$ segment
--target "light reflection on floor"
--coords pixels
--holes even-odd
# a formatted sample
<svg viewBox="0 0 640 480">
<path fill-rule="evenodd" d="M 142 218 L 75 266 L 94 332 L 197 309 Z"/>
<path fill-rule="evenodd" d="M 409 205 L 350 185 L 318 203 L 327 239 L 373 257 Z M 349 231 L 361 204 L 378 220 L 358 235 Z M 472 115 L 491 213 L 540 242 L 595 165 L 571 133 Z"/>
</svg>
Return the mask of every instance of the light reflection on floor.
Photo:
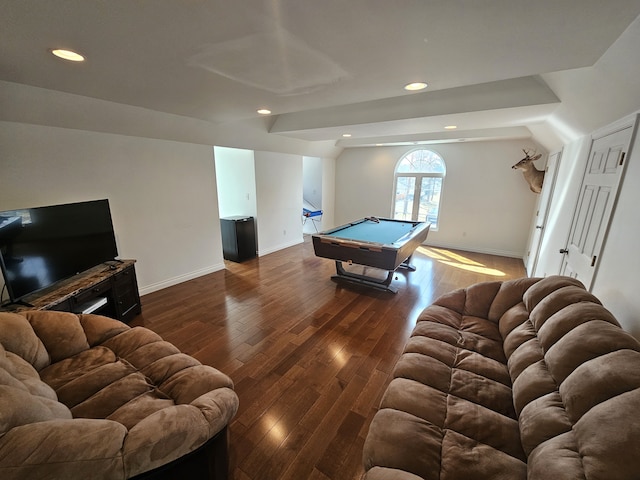
<svg viewBox="0 0 640 480">
<path fill-rule="evenodd" d="M 417 248 L 419 252 L 435 260 L 450 266 L 477 273 L 499 277 L 503 277 L 507 274 L 499 270 L 491 268 L 457 253 L 444 249 L 421 246 Z"/>
<path fill-rule="evenodd" d="M 333 359 L 341 368 L 345 366 L 347 362 L 347 359 L 344 350 L 344 346 L 336 343 L 334 343 L 329 346 L 329 350 Z"/>
<path fill-rule="evenodd" d="M 282 424 L 282 418 L 274 418 L 274 416 L 269 414 L 265 414 L 262 421 L 265 426 L 267 431 L 267 435 L 274 441 L 276 445 L 280 444 L 287 436 L 289 432 L 285 428 Z"/>
</svg>

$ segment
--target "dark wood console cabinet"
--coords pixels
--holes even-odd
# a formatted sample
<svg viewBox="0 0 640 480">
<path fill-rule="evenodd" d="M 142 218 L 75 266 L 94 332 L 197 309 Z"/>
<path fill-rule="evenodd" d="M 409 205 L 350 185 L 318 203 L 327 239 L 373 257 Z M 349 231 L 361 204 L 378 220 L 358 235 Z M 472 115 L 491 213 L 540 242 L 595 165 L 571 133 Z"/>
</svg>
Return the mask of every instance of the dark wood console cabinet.
<svg viewBox="0 0 640 480">
<path fill-rule="evenodd" d="M 3 307 L 2 311 L 50 310 L 65 311 L 79 313 L 93 313 L 108 316 L 127 323 L 142 311 L 135 271 L 135 260 L 110 261 L 99 265 L 68 279 L 58 282 L 43 290 L 27 296 L 23 298 L 23 304 L 16 304 Z"/>
</svg>

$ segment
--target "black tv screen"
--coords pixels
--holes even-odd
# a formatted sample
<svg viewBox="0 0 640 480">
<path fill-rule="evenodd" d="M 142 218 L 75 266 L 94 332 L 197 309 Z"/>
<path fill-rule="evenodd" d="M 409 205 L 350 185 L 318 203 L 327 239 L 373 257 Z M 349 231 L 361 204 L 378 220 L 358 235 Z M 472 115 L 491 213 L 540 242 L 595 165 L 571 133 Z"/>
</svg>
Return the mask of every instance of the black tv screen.
<svg viewBox="0 0 640 480">
<path fill-rule="evenodd" d="M 0 264 L 11 302 L 16 302 L 29 294 L 107 261 L 113 260 L 118 256 L 108 199 L 85 202 L 0 212 Z"/>
</svg>

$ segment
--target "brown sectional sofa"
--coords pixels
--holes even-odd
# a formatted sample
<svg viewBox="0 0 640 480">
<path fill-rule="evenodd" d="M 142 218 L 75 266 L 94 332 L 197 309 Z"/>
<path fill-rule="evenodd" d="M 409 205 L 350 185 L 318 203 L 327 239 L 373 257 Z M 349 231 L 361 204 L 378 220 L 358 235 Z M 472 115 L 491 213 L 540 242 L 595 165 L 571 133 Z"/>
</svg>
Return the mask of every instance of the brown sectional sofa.
<svg viewBox="0 0 640 480">
<path fill-rule="evenodd" d="M 0 313 L 0 476 L 3 480 L 18 479 L 76 479 L 177 478 L 171 469 L 177 467 L 181 478 L 194 478 L 193 472 L 226 479 L 228 467 L 227 458 L 226 427 L 238 409 L 238 400 L 229 377 L 183 353 L 151 331 L 141 327 L 131 328 L 125 324 L 106 317 L 47 311 L 31 311 L 20 314 Z"/>
<path fill-rule="evenodd" d="M 556 276 L 543 279 L 527 279 L 477 284 L 443 296 L 422 312 L 369 429 L 364 448 L 365 480 L 494 480 L 498 479 L 561 480 L 640 480 L 640 343 L 620 328 L 615 318 L 577 280 Z"/>
</svg>

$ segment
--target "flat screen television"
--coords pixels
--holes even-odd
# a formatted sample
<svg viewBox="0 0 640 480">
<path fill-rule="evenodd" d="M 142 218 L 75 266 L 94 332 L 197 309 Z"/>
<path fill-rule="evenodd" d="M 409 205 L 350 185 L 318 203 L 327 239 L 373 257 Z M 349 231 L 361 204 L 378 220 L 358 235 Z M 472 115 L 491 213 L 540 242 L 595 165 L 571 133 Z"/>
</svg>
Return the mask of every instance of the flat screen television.
<svg viewBox="0 0 640 480">
<path fill-rule="evenodd" d="M 11 302 L 18 302 L 27 295 L 47 287 L 56 282 L 65 279 L 102 263 L 114 260 L 118 255 L 111 214 L 108 200 L 99 200 L 0 212 L 0 265 Z"/>
</svg>

